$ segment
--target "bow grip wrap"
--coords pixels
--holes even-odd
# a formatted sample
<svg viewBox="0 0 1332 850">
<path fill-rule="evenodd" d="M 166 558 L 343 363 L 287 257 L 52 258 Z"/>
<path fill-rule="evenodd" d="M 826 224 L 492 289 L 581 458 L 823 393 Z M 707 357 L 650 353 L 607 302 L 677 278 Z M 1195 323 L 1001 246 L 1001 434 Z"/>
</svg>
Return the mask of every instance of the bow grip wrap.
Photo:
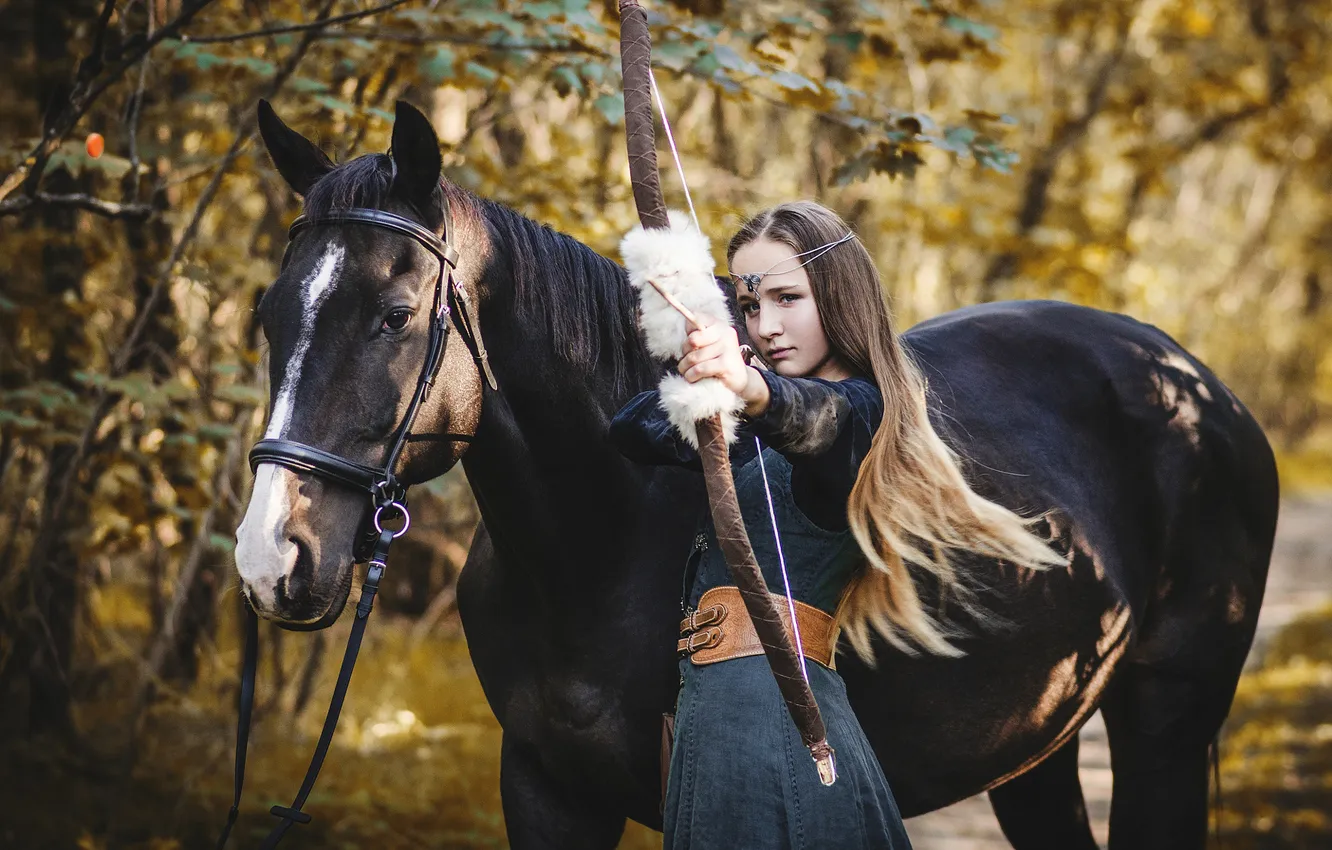
<svg viewBox="0 0 1332 850">
<path fill-rule="evenodd" d="M 637 0 L 621 0 L 619 7 L 621 22 L 620 41 L 624 92 L 627 153 L 635 204 L 643 227 L 647 229 L 670 227 L 659 181 L 652 110 L 650 61 L 651 42 L 646 13 Z"/>
</svg>

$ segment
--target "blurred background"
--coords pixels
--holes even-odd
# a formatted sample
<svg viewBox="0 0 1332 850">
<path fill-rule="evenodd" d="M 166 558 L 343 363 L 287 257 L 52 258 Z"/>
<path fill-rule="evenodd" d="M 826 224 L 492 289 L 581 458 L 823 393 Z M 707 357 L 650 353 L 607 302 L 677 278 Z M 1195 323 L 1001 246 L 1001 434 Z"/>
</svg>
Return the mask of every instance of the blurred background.
<svg viewBox="0 0 1332 850">
<path fill-rule="evenodd" d="M 210 844 L 230 802 L 240 609 L 231 549 L 251 480 L 244 454 L 263 426 L 268 387 L 253 305 L 274 276 L 298 202 L 272 168 L 254 132 L 258 97 L 338 160 L 386 148 L 395 99 L 424 107 L 443 141 L 448 179 L 585 241 L 609 257 L 635 218 L 625 162 L 615 6 L 610 0 L 303 0 L 0 0 L 0 764 L 0 848 L 178 848 Z M 747 214 L 785 199 L 815 197 L 845 215 L 878 259 L 900 326 L 977 301 L 1047 296 L 1124 312 L 1163 328 L 1210 365 L 1258 416 L 1279 454 L 1284 498 L 1278 548 L 1257 644 L 1223 739 L 1216 833 L 1225 848 L 1332 847 L 1332 358 L 1332 3 L 1320 0 L 857 0 L 767 2 L 661 1 L 650 4 L 657 74 L 702 223 L 719 247 Z M 331 755 L 308 808 L 317 819 L 288 838 L 291 847 L 504 847 L 498 788 L 499 731 L 475 681 L 454 604 L 454 587 L 478 515 L 459 469 L 413 494 L 413 532 L 398 544 Z M 263 628 L 258 717 L 237 844 L 249 843 L 297 788 L 321 721 L 348 626 L 307 636 Z M 909 823 L 917 848 L 1004 847 L 983 797 Z M 1096 721 L 1084 731 L 1083 770 L 1090 812 L 1104 841 L 1109 795 L 1108 755 Z M 659 835 L 631 825 L 623 847 L 659 846 Z M 672 206 L 685 203 L 665 155 L 662 178 Z"/>
</svg>

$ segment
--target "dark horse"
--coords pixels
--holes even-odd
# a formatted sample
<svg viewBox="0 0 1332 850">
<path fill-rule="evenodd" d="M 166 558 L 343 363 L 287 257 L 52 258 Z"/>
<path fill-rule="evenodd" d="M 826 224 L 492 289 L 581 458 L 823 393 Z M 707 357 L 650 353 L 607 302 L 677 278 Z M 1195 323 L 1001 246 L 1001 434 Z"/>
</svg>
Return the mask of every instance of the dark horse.
<svg viewBox="0 0 1332 850">
<path fill-rule="evenodd" d="M 1052 530 L 1070 551 L 1068 567 L 1032 575 L 983 561 L 971 566 L 990 589 L 983 599 L 1010 627 L 971 634 L 964 658 L 910 657 L 879 643 L 875 669 L 844 653 L 838 668 L 905 815 L 921 814 L 988 789 L 1003 830 L 1016 847 L 1094 848 L 1077 773 L 1077 730 L 1099 706 L 1108 727 L 1114 772 L 1111 844 L 1113 848 L 1201 848 L 1206 838 L 1209 746 L 1226 716 L 1258 616 L 1276 521 L 1278 489 L 1272 452 L 1251 415 L 1215 376 L 1162 332 L 1126 317 L 1054 302 L 1017 302 L 970 307 L 921 324 L 904 336 L 930 382 L 934 419 L 982 493 L 1023 513 L 1050 511 Z M 659 728 L 677 685 L 675 646 L 682 570 L 704 499 L 700 477 L 682 469 L 637 467 L 606 442 L 609 418 L 633 394 L 653 386 L 663 367 L 646 357 L 636 332 L 633 297 L 621 268 L 577 242 L 443 181 L 437 140 L 424 115 L 399 105 L 391 155 L 366 155 L 337 167 L 263 106 L 260 129 L 275 164 L 314 218 L 348 206 L 387 209 L 448 235 L 461 255 L 457 278 L 472 292 L 499 391 L 486 388 L 468 347 L 454 334 L 437 385 L 416 423 L 417 434 L 470 434 L 473 440 L 413 440 L 403 458 L 407 481 L 428 480 L 461 458 L 484 516 L 459 585 L 459 603 L 476 671 L 503 730 L 501 786 L 509 839 L 515 847 L 614 847 L 628 818 L 659 827 Z M 268 435 L 305 442 L 363 463 L 379 464 L 421 369 L 437 260 L 410 238 L 363 224 L 331 223 L 302 230 L 260 308 L 275 391 Z M 249 600 L 264 617 L 296 624 L 324 620 L 344 604 L 364 495 L 263 463 L 239 538 L 237 560 Z"/>
</svg>

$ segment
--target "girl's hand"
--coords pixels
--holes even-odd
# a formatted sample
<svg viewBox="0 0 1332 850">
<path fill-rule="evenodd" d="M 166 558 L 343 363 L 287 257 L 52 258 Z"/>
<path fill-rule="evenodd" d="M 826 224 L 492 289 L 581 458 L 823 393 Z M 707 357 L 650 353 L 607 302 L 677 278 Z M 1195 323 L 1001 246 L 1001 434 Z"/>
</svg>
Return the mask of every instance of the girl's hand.
<svg viewBox="0 0 1332 850">
<path fill-rule="evenodd" d="M 709 377 L 715 377 L 746 402 L 746 412 L 752 415 L 766 408 L 769 394 L 766 384 L 754 368 L 746 365 L 735 328 L 719 323 L 692 330 L 688 335 L 685 347 L 685 355 L 678 364 L 678 371 L 691 383 Z"/>
</svg>

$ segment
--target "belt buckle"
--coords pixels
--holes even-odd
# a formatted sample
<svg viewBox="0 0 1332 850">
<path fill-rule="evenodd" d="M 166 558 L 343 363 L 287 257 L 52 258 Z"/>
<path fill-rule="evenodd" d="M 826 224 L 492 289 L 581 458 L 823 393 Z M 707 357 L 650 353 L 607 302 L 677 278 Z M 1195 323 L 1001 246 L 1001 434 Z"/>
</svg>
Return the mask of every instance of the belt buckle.
<svg viewBox="0 0 1332 850">
<path fill-rule="evenodd" d="M 691 630 L 696 631 L 704 627 L 720 624 L 725 620 L 728 614 L 727 606 L 723 603 L 716 603 L 705 608 L 692 612 L 688 619 L 688 625 Z"/>
<path fill-rule="evenodd" d="M 691 655 L 701 650 L 711 648 L 719 644 L 722 637 L 722 630 L 714 626 L 692 632 L 686 639 L 686 652 Z M 699 637 L 701 640 L 696 641 Z"/>
</svg>

